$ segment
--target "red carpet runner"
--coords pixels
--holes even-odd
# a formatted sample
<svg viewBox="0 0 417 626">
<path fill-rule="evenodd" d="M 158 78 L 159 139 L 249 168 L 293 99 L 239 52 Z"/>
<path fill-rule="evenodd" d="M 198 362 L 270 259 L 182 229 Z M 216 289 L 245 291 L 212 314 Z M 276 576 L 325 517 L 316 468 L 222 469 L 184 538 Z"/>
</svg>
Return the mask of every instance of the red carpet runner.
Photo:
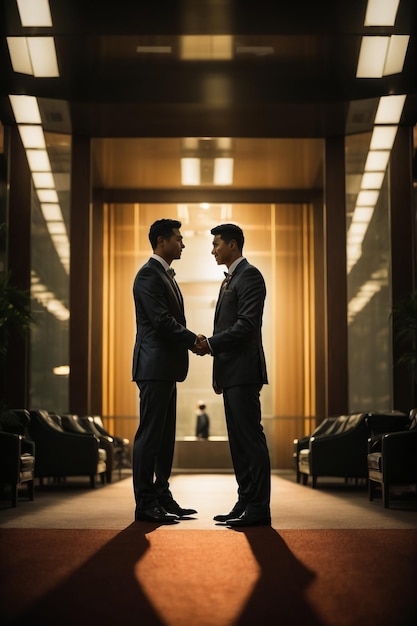
<svg viewBox="0 0 417 626">
<path fill-rule="evenodd" d="M 269 624 L 316 626 L 415 626 L 417 622 L 417 530 L 275 530 L 271 528 L 255 528 L 244 531 L 224 530 L 171 530 L 165 527 L 155 529 L 149 524 L 134 524 L 122 531 L 99 530 L 5 529 L 0 531 L 2 581 L 0 586 L 1 624 L 27 624 L 34 620 L 43 626 L 125 625 L 138 624 L 145 626 L 261 626 Z"/>
</svg>

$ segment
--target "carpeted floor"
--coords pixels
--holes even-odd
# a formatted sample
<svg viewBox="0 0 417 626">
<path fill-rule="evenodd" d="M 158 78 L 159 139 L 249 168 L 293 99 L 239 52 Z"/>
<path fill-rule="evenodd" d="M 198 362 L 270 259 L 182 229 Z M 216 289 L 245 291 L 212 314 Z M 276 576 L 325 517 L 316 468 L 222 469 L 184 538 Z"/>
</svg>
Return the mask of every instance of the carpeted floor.
<svg viewBox="0 0 417 626">
<path fill-rule="evenodd" d="M 0 589 L 3 624 L 21 626 L 34 622 L 46 626 L 132 624 L 147 626 L 250 626 L 270 624 L 317 626 L 410 626 L 417 624 L 417 597 L 415 590 L 417 567 L 417 530 L 278 530 L 271 528 L 254 528 L 243 531 L 189 530 L 175 532 L 170 528 L 134 523 L 123 530 L 7 529 L 0 530 L 2 583 Z"/>
<path fill-rule="evenodd" d="M 317 489 L 296 484 L 294 473 L 286 471 L 272 475 L 272 527 L 236 531 L 213 522 L 213 514 L 228 511 L 236 499 L 236 484 L 233 474 L 174 474 L 170 483 L 174 496 L 182 505 L 198 508 L 198 514 L 171 527 L 132 522 L 134 506 L 130 473 L 92 491 L 86 483 L 75 479 L 59 485 L 50 484 L 36 490 L 34 502 L 26 501 L 24 487 L 15 510 L 4 500 L 0 505 L 0 566 L 2 578 L 0 589 L 1 623 L 10 626 L 22 626 L 35 621 L 43 626 L 138 624 L 145 626 L 259 626 L 266 624 L 317 626 L 414 626 L 417 622 L 417 595 L 415 591 L 417 568 L 417 505 L 415 493 L 403 493 L 393 499 L 392 508 L 384 510 L 380 499 L 369 502 L 365 485 L 347 484 L 340 480 L 322 480 Z"/>
</svg>

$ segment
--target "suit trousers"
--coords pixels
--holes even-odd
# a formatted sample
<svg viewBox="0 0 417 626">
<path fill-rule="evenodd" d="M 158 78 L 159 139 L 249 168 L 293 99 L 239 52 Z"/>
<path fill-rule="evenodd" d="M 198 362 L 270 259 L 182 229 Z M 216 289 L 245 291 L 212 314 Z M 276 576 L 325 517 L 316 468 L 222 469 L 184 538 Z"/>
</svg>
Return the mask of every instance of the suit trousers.
<svg viewBox="0 0 417 626">
<path fill-rule="evenodd" d="M 245 507 L 248 513 L 261 516 L 266 516 L 270 514 L 271 471 L 269 453 L 264 432 L 261 422 L 260 385 L 243 385 L 223 389 L 223 396 L 227 428 L 231 455 L 238 487 L 239 503 Z"/>
<path fill-rule="evenodd" d="M 163 501 L 167 502 L 173 498 L 169 488 L 169 481 L 173 461 L 175 441 L 177 390 L 175 381 L 156 380 L 136 381 L 140 391 L 140 422 L 134 439 L 132 468 L 133 472 L 133 483 L 137 509 L 144 509 L 152 507 Z"/>
</svg>

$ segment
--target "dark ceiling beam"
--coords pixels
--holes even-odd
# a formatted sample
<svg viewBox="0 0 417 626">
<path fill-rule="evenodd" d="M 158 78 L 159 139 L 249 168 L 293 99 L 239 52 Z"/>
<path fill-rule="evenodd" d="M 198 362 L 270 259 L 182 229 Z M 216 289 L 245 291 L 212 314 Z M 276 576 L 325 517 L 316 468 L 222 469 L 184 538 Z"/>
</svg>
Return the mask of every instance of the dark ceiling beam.
<svg viewBox="0 0 417 626">
<path fill-rule="evenodd" d="M 318 188 L 308 189 L 209 189 L 198 188 L 194 189 L 130 189 L 108 188 L 93 188 L 93 202 L 126 204 L 142 202 L 146 204 L 197 203 L 206 202 L 222 204 L 227 203 L 238 203 L 263 204 L 267 203 L 286 204 L 300 204 L 316 202 L 322 199 L 323 190 Z"/>
</svg>

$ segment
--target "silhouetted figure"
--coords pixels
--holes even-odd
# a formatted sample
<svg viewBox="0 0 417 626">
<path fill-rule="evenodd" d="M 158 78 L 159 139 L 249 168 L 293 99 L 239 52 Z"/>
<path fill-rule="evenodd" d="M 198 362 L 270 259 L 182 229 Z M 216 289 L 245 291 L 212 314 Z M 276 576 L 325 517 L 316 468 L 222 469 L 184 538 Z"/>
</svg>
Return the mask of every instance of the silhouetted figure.
<svg viewBox="0 0 417 626">
<path fill-rule="evenodd" d="M 208 439 L 209 435 L 209 426 L 210 422 L 209 417 L 205 410 L 206 406 L 202 401 L 197 405 L 196 418 L 196 436 L 201 439 Z"/>
</svg>

